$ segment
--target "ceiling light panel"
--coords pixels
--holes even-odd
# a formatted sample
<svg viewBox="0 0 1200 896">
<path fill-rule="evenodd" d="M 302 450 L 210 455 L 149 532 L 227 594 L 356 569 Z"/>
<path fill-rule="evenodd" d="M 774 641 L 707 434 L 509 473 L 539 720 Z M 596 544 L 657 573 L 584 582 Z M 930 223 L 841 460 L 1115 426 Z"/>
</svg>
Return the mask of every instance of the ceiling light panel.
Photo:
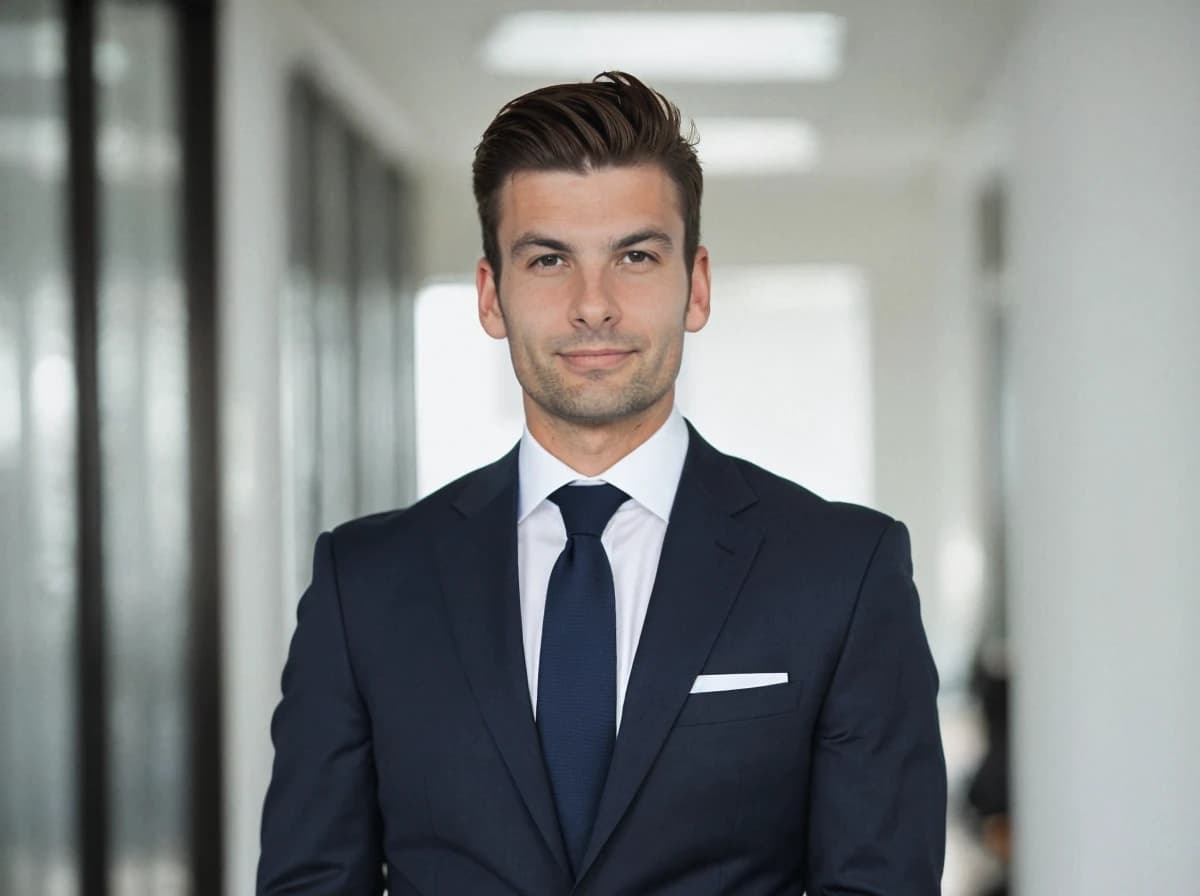
<svg viewBox="0 0 1200 896">
<path fill-rule="evenodd" d="M 814 128 L 803 120 L 779 118 L 701 118 L 694 120 L 699 141 L 696 148 L 705 176 L 800 173 L 811 169 L 819 159 L 819 140 Z"/>
<path fill-rule="evenodd" d="M 482 60 L 487 69 L 501 73 L 587 79 L 604 70 L 622 69 L 645 79 L 708 82 L 820 81 L 835 78 L 841 70 L 846 20 L 831 14 L 815 12 L 779 13 L 682 13 L 638 12 L 602 13 L 527 11 L 503 18 L 482 45 Z"/>
</svg>

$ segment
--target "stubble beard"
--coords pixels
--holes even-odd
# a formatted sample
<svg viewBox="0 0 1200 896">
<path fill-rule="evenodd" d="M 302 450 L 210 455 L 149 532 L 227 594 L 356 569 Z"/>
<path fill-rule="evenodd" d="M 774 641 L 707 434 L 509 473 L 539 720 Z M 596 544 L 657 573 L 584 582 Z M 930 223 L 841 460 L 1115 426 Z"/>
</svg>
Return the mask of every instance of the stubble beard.
<svg viewBox="0 0 1200 896">
<path fill-rule="evenodd" d="M 533 351 L 523 352 L 525 363 L 518 363 L 516 343 L 510 333 L 510 354 L 515 375 L 524 393 L 548 415 L 572 425 L 587 427 L 600 427 L 636 416 L 651 408 L 673 389 L 681 368 L 683 345 L 681 332 L 678 346 L 663 348 L 659 357 L 643 364 L 633 375 L 627 385 L 615 392 L 592 394 L 586 387 L 570 388 L 554 365 L 558 352 L 586 347 L 579 343 L 555 345 L 549 352 L 550 360 L 543 363 Z M 585 379 L 599 383 L 611 374 L 607 371 L 598 370 L 584 374 Z M 641 355 L 645 349 L 631 344 L 627 347 Z M 692 276 L 689 268 L 687 283 L 690 294 Z M 605 346 L 612 347 L 612 340 L 605 340 Z M 503 317 L 504 310 L 501 302 L 500 310 Z"/>
<path fill-rule="evenodd" d="M 572 387 L 567 384 L 563 375 L 551 365 L 532 360 L 524 372 L 518 369 L 517 378 L 524 391 L 537 406 L 553 417 L 576 426 L 598 427 L 634 417 L 653 407 L 668 393 L 678 374 L 681 356 L 677 354 L 675 358 L 663 357 L 657 365 L 651 364 L 635 371 L 628 383 L 618 388 L 590 388 L 586 385 Z M 590 371 L 582 376 L 589 381 L 600 385 L 611 374 L 607 371 Z"/>
</svg>

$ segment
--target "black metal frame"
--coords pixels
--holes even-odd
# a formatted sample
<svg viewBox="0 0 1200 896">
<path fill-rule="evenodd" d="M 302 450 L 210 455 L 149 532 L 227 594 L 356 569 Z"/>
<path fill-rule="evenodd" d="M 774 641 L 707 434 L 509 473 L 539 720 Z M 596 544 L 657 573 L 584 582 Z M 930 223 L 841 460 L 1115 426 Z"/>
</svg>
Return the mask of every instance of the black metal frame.
<svg viewBox="0 0 1200 896">
<path fill-rule="evenodd" d="M 188 313 L 189 381 L 191 582 L 188 672 L 190 708 L 190 859 L 194 894 L 220 894 L 223 888 L 222 745 L 220 634 L 219 458 L 217 260 L 217 10 L 215 0 L 175 3 L 179 77 L 180 136 L 183 148 L 181 255 Z"/>
<path fill-rule="evenodd" d="M 108 772 L 106 635 L 105 631 L 100 427 L 98 383 L 98 333 L 97 312 L 99 221 L 97 202 L 96 100 L 93 76 L 94 10 L 88 0 L 70 0 L 65 4 L 66 66 L 66 99 L 69 141 L 67 242 L 71 261 L 78 414 L 77 436 L 78 552 L 77 660 L 79 828 L 78 832 L 81 892 L 101 896 L 108 890 Z"/>
<path fill-rule="evenodd" d="M 188 352 L 191 548 L 188 675 L 189 727 L 190 875 L 194 894 L 219 894 L 223 889 L 222 748 L 220 657 L 219 444 L 217 386 L 217 3 L 213 0 L 166 1 L 175 15 L 183 173 L 180 245 L 188 315 Z M 79 880 L 82 894 L 104 896 L 109 890 L 110 841 L 107 835 L 110 811 L 107 666 L 102 511 L 102 476 L 98 371 L 98 305 L 100 222 L 98 198 L 96 92 L 92 71 L 96 28 L 94 4 L 88 0 L 62 0 L 66 39 L 66 108 L 68 124 L 68 202 L 65 229 L 71 262 L 78 405 L 77 485 L 78 497 L 77 711 Z"/>
</svg>

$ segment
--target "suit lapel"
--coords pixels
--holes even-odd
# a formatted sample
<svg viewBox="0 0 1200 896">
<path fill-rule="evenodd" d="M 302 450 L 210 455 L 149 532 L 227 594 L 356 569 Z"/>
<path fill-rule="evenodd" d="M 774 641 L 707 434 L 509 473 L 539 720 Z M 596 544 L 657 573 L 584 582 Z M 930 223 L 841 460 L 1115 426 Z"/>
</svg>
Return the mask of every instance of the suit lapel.
<svg viewBox="0 0 1200 896">
<path fill-rule="evenodd" d="M 727 617 L 761 543 L 761 535 L 730 515 L 754 502 L 755 496 L 730 460 L 712 449 L 691 429 L 688 455 L 673 508 L 625 699 L 620 729 L 587 854 L 576 878 L 582 879 L 628 808 L 658 754 Z"/>
<path fill-rule="evenodd" d="M 534 722 L 528 688 L 522 638 L 516 552 L 517 449 L 470 479 L 454 506 L 465 517 L 437 543 L 437 560 L 450 622 L 469 683 L 493 739 L 549 851 L 564 870 L 569 870 Z"/>
</svg>

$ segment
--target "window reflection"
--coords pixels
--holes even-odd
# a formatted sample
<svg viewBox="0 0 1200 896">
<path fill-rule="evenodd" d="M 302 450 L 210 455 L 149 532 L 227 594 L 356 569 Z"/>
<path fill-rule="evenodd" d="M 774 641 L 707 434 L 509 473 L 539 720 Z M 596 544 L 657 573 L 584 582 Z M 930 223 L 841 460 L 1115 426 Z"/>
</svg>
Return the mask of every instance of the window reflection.
<svg viewBox="0 0 1200 896">
<path fill-rule="evenodd" d="M 312 542 L 319 532 L 353 516 L 403 506 L 415 497 L 412 292 L 406 276 L 409 266 L 403 227 L 404 196 L 398 174 L 345 121 L 332 104 L 304 77 L 293 82 L 290 100 L 290 238 L 288 286 L 284 306 L 284 335 L 285 477 L 292 535 L 286 547 L 292 572 L 287 600 L 294 601 L 309 578 Z"/>
<path fill-rule="evenodd" d="M 0 571 L 0 884 L 0 893 L 71 895 L 78 894 L 75 755 L 76 469 L 76 415 L 73 322 L 62 233 L 65 210 L 65 123 L 61 81 L 63 30 L 58 3 L 22 0 L 0 4 L 0 207 L 7 211 L 0 219 Z"/>
<path fill-rule="evenodd" d="M 113 894 L 188 894 L 188 809 L 187 622 L 189 598 L 187 320 L 180 274 L 180 194 L 173 14 L 168 4 L 105 2 L 98 11 L 96 40 L 98 164 L 100 214 L 99 377 L 109 709 L 110 889 Z"/>
</svg>

